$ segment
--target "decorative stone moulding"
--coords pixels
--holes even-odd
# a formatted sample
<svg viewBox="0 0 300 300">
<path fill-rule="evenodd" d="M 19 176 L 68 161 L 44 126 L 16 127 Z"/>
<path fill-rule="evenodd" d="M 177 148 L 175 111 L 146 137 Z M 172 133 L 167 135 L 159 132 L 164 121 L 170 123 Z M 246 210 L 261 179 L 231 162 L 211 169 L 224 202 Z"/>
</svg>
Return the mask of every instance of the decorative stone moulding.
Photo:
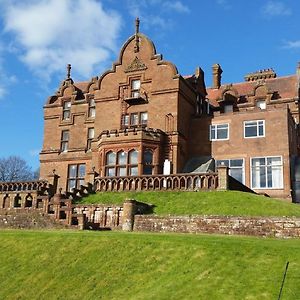
<svg viewBox="0 0 300 300">
<path fill-rule="evenodd" d="M 146 70 L 147 68 L 147 66 L 137 57 L 135 57 L 133 61 L 126 67 L 125 72 L 125 73 L 137 71 Z"/>
</svg>

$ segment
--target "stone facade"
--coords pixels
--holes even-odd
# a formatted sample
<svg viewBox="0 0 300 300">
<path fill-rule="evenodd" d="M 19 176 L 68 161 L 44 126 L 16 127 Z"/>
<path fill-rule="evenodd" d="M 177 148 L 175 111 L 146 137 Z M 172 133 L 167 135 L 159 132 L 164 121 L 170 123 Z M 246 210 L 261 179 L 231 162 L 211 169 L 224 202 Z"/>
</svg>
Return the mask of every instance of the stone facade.
<svg viewBox="0 0 300 300">
<path fill-rule="evenodd" d="M 56 94 L 50 97 L 44 107 L 44 139 L 43 148 L 40 154 L 41 179 L 47 179 L 54 171 L 60 176 L 59 187 L 66 191 L 88 182 L 93 183 L 95 178 L 140 176 L 145 175 L 163 175 L 196 172 L 211 158 L 215 159 L 217 164 L 229 165 L 229 173 L 257 192 L 291 200 L 295 179 L 294 175 L 299 152 L 298 124 L 299 120 L 299 96 L 300 66 L 295 75 L 280 77 L 271 69 L 248 74 L 244 83 L 222 84 L 222 69 L 217 63 L 213 67 L 213 86 L 206 89 L 203 72 L 199 67 L 191 76 L 181 76 L 174 64 L 166 61 L 156 53 L 155 47 L 151 40 L 140 32 L 137 25 L 136 33 L 127 40 L 121 49 L 119 57 L 110 70 L 86 82 L 72 82 L 69 65 L 67 77 L 61 84 Z"/>
</svg>

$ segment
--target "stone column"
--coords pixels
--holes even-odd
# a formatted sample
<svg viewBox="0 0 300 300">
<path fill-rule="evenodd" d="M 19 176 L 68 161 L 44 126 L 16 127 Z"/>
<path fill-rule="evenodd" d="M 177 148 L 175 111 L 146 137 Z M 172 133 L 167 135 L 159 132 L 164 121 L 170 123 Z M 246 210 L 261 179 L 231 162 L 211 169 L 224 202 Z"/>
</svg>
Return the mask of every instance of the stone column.
<svg viewBox="0 0 300 300">
<path fill-rule="evenodd" d="M 126 199 L 124 203 L 123 202 L 123 207 L 122 226 L 122 230 L 125 231 L 131 231 L 133 230 L 134 220 L 135 211 L 136 205 L 136 201 L 132 199 Z"/>
<path fill-rule="evenodd" d="M 229 188 L 229 179 L 228 175 L 229 169 L 227 166 L 223 165 L 222 165 L 217 168 L 218 178 L 218 190 L 228 190 Z"/>
<path fill-rule="evenodd" d="M 60 193 L 59 194 L 55 194 L 53 197 L 53 203 L 54 215 L 56 220 L 59 220 L 60 214 L 60 204 L 62 196 Z"/>
</svg>

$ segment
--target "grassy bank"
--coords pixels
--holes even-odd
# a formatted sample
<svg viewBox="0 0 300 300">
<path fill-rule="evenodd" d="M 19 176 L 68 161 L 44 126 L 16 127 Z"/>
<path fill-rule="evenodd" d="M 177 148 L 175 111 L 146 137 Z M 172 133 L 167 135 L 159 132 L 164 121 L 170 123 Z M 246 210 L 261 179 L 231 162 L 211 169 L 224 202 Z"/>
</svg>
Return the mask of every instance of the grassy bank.
<svg viewBox="0 0 300 300">
<path fill-rule="evenodd" d="M 0 231 L 0 299 L 197 299 L 277 299 L 286 262 L 290 261 L 282 299 L 299 299 L 300 291 L 300 263 L 299 240 L 280 240 L 239 237 L 231 237 L 188 235 L 99 232 L 66 232 Z"/>
<path fill-rule="evenodd" d="M 176 215 L 188 215 L 192 214 L 209 215 L 222 215 L 245 216 L 296 216 L 300 217 L 300 205 L 289 203 L 279 200 L 253 194 L 245 193 L 234 191 L 202 192 L 144 192 L 103 192 L 94 194 L 84 198 L 80 203 L 98 203 L 121 204 L 127 198 L 137 199 L 136 200 L 154 205 L 154 214 L 165 215 L 169 214 Z"/>
</svg>

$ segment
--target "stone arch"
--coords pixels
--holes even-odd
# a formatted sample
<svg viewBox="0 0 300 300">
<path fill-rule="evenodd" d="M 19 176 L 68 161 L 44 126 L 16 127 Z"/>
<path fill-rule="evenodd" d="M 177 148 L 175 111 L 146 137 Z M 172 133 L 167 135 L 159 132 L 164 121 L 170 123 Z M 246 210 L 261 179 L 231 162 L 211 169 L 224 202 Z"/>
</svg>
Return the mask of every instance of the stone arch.
<svg viewBox="0 0 300 300">
<path fill-rule="evenodd" d="M 33 198 L 31 194 L 29 193 L 25 198 L 25 207 L 32 207 L 33 205 Z"/>
<path fill-rule="evenodd" d="M 5 209 L 10 208 L 11 202 L 10 195 L 8 194 L 6 194 L 3 199 L 3 208 Z"/>
<path fill-rule="evenodd" d="M 20 208 L 22 205 L 22 199 L 20 195 L 19 194 L 15 194 L 17 195 L 14 197 L 14 207 L 16 208 Z"/>
</svg>

